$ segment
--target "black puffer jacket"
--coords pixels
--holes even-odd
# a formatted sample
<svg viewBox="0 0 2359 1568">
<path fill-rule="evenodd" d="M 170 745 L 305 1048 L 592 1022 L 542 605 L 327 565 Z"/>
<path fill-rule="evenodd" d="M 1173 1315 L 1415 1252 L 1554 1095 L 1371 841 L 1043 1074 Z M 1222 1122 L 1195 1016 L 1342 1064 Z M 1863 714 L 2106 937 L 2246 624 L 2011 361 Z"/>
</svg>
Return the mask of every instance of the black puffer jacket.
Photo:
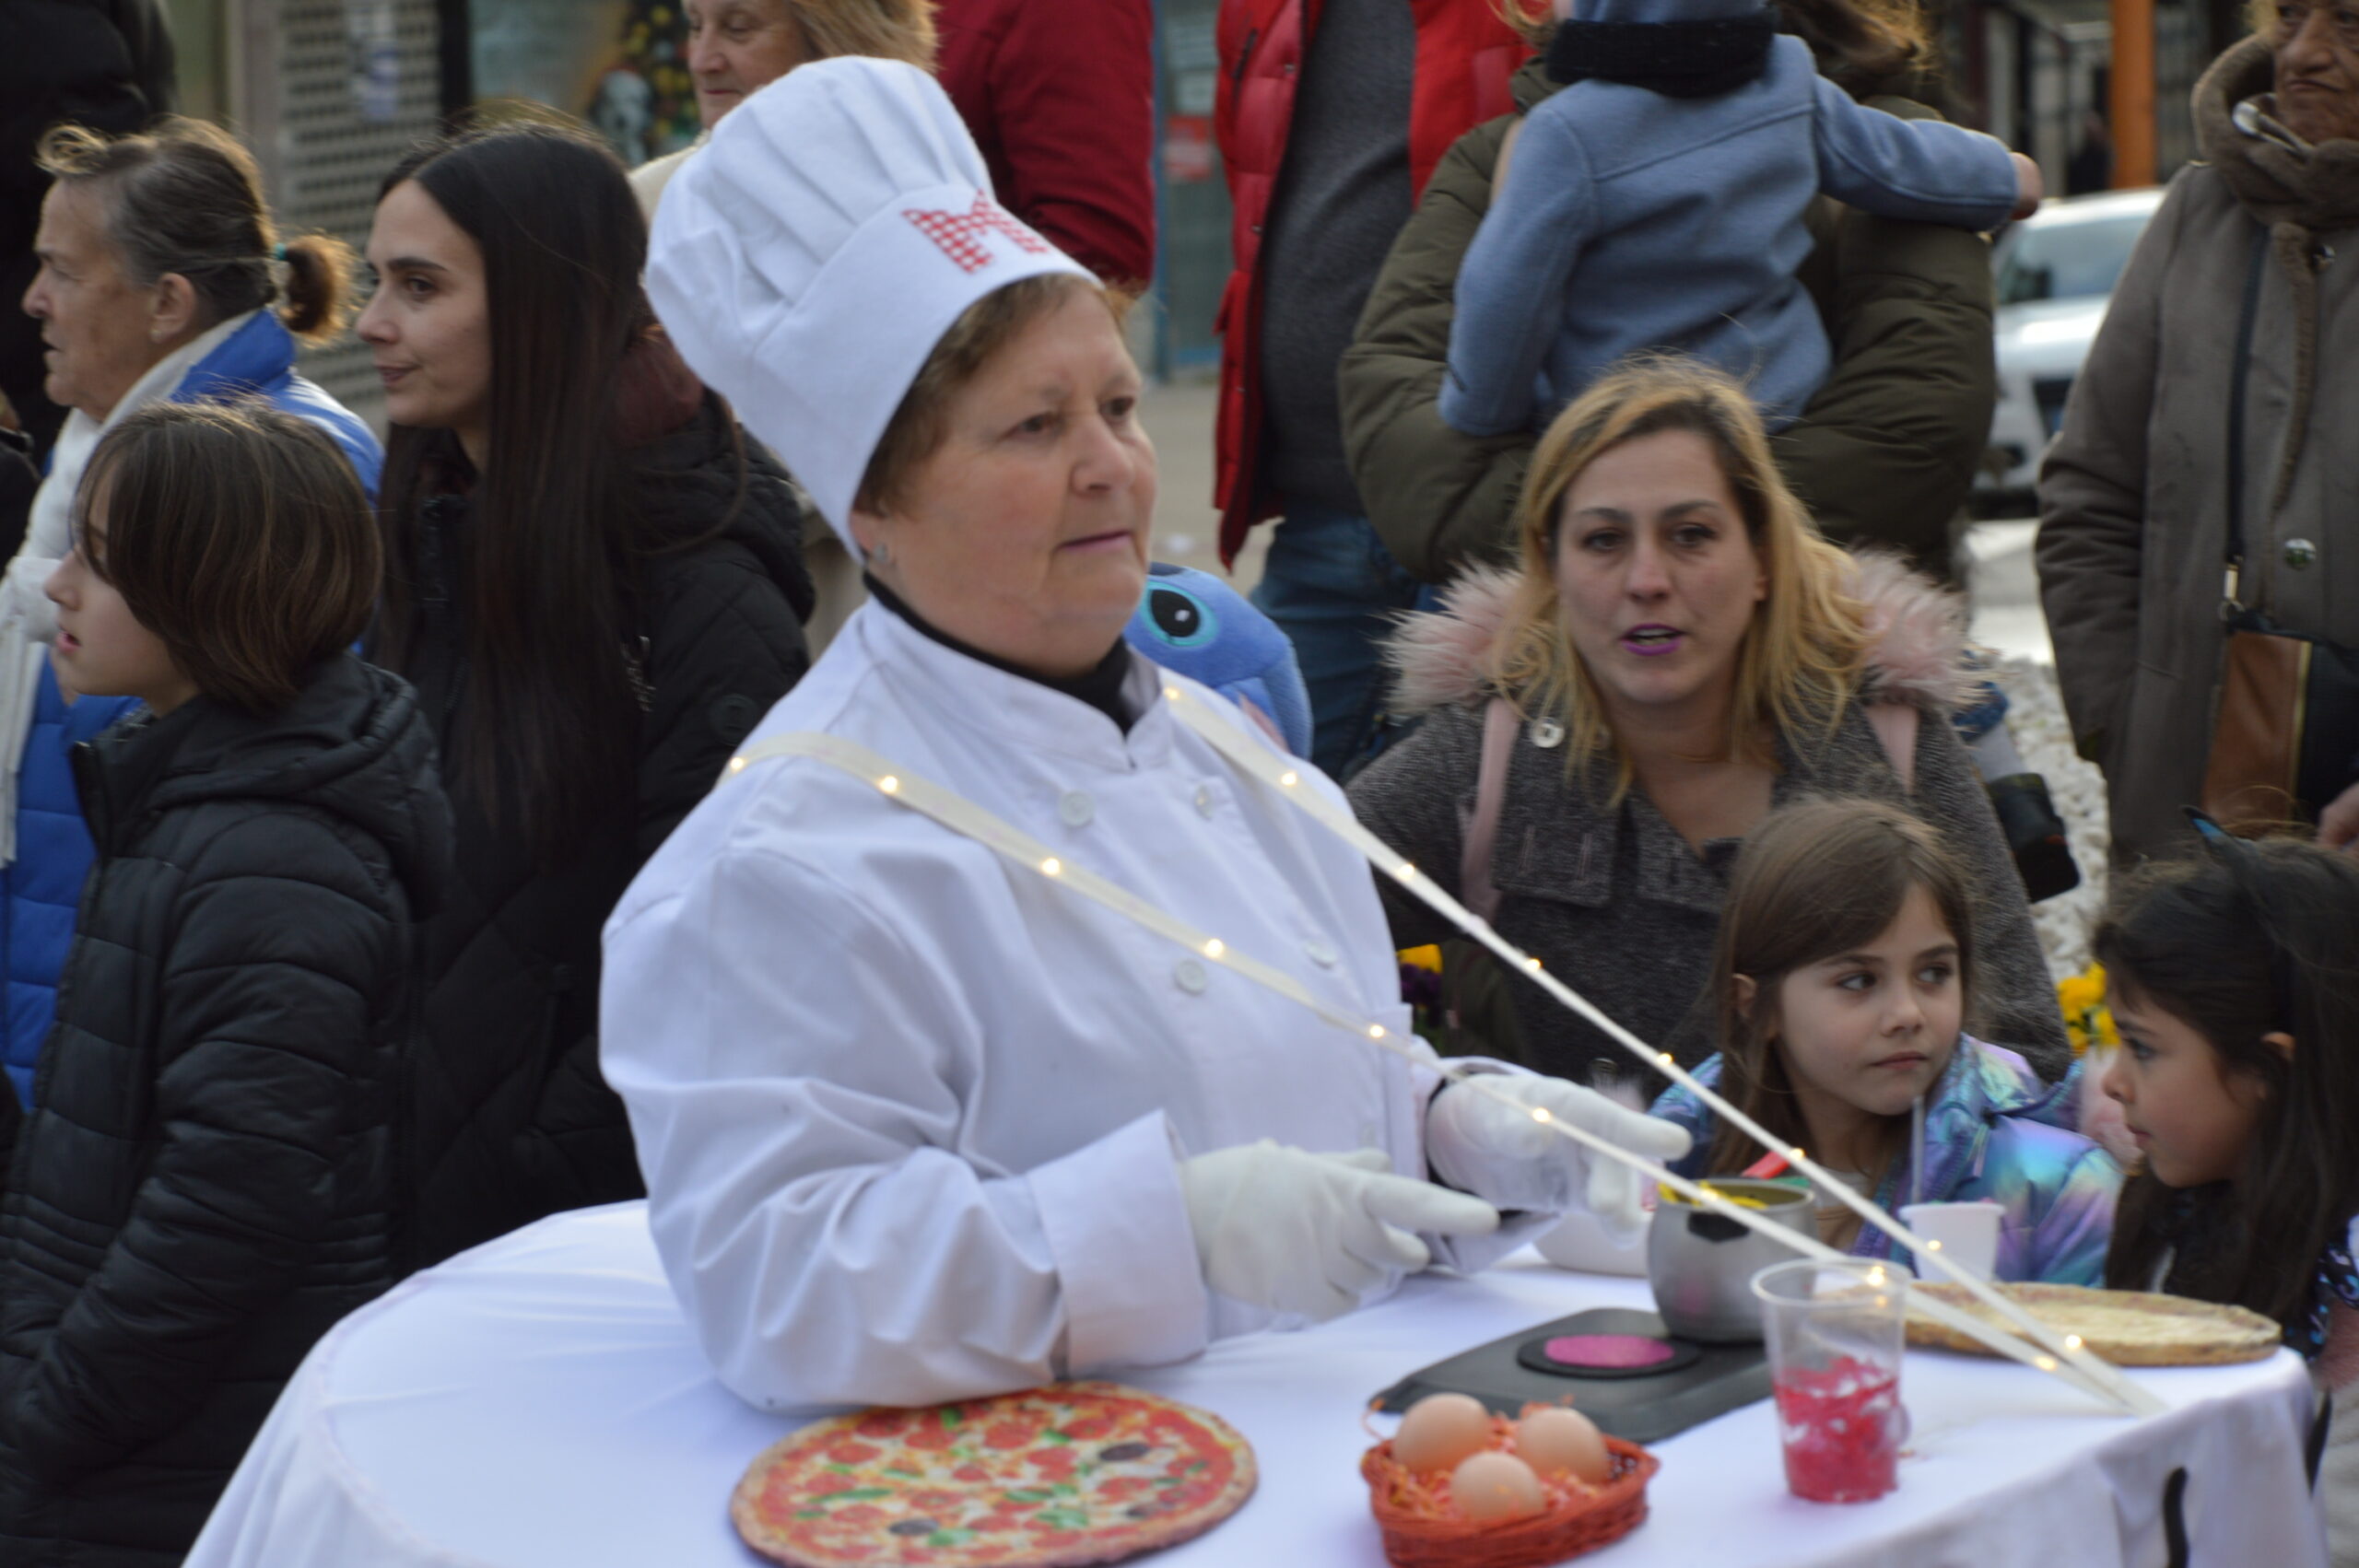
<svg viewBox="0 0 2359 1568">
<path fill-rule="evenodd" d="M 733 749 L 808 666 L 801 626 L 812 604 L 792 485 L 774 456 L 736 434 L 724 407 L 710 395 L 687 425 L 631 451 L 636 493 L 652 510 L 645 521 L 670 544 L 641 557 L 642 674 L 651 690 L 641 725 L 635 809 L 589 833 L 577 856 L 554 870 L 538 867 L 522 837 L 493 824 L 460 777 L 450 778 L 460 849 L 453 897 L 428 930 L 428 1037 L 415 1079 L 417 1266 L 425 1266 L 553 1211 L 640 1196 L 643 1190 L 622 1106 L 598 1072 L 595 1034 L 602 925 L 641 864 L 710 789 Z M 467 623 L 462 591 L 470 510 L 462 496 L 428 501 L 417 579 L 421 607 L 407 667 L 449 755 L 463 715 Z"/>
<path fill-rule="evenodd" d="M 288 1377 L 323 1331 L 396 1279 L 395 1071 L 415 1028 L 414 919 L 431 907 L 447 872 L 452 834 L 428 730 L 406 685 L 346 655 L 321 665 L 289 709 L 257 720 L 197 697 L 162 719 L 123 725 L 76 750 L 77 782 L 99 855 L 87 886 L 31 1110 L 16 1127 L 0 1219 L 0 1564 L 157 1568 L 180 1562 Z"/>
</svg>

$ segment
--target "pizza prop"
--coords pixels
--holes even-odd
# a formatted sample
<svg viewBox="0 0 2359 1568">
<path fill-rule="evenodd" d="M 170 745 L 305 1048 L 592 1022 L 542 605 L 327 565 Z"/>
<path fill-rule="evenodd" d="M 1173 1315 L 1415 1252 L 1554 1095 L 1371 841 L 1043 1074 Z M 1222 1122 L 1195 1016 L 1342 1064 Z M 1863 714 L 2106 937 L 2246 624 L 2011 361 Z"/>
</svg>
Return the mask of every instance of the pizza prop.
<svg viewBox="0 0 2359 1568">
<path fill-rule="evenodd" d="M 877 1409 L 820 1422 L 771 1446 L 755 1461 L 736 1489 L 730 1510 L 738 1532 L 757 1552 L 794 1567 L 996 1564 L 1008 1568 L 1063 1568 L 1112 1562 L 1189 1539 L 1227 1518 L 1253 1491 L 1258 1471 L 1243 1437 L 1210 1413 L 1111 1382 L 1080 1382 L 921 1410 Z"/>
<path fill-rule="evenodd" d="M 2165 1294 L 2040 1283 L 2007 1283 L 1995 1288 L 2057 1330 L 2078 1337 L 2089 1351 L 2118 1366 L 2153 1366 L 2229 1364 L 2263 1359 L 2274 1353 L 2283 1338 L 2279 1324 L 2248 1309 Z M 1911 1345 L 1989 1354 L 1988 1348 L 1954 1329 L 1911 1311 L 1907 1336 Z M 1910 1297 L 1934 1296 L 2005 1329 L 2011 1328 L 1954 1284 L 1911 1283 Z"/>
</svg>

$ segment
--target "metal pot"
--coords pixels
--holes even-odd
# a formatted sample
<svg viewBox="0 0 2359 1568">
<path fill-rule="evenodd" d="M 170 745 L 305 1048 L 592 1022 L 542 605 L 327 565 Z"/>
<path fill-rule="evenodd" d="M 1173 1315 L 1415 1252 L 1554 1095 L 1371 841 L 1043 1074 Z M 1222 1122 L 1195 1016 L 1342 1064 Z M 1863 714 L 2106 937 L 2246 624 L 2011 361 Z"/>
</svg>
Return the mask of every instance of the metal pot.
<svg viewBox="0 0 2359 1568">
<path fill-rule="evenodd" d="M 1665 1192 L 1655 1215 L 1649 1237 L 1648 1271 L 1659 1314 L 1673 1336 L 1710 1342 L 1751 1342 L 1763 1338 L 1759 1304 L 1750 1288 L 1751 1278 L 1763 1268 L 1794 1258 L 1797 1252 L 1719 1213 L 1696 1207 Z M 1713 1178 L 1708 1185 L 1723 1197 L 1757 1199 L 1761 1216 L 1804 1235 L 1815 1235 L 1814 1208 L 1808 1189 L 1776 1182 L 1742 1178 Z"/>
</svg>

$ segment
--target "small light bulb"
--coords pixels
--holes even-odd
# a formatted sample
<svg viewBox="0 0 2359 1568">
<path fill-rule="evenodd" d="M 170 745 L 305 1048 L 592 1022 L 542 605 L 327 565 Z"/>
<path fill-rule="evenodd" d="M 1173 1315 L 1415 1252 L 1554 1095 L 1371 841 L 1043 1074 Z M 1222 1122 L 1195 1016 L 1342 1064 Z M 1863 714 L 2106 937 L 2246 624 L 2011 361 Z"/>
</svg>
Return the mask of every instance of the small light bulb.
<svg viewBox="0 0 2359 1568">
<path fill-rule="evenodd" d="M 1927 1252 L 1937 1252 L 1942 1249 L 1942 1244 L 1938 1238 L 1927 1241 L 1926 1247 Z"/>
<path fill-rule="evenodd" d="M 1182 695 L 1180 689 L 1175 686 L 1165 686 L 1164 694 L 1168 700 L 1176 701 L 1180 700 Z"/>
<path fill-rule="evenodd" d="M 1790 1161 L 1798 1164 L 1806 1158 L 1805 1151 L 1801 1146 L 1795 1146 L 1790 1150 L 1788 1157 Z"/>
<path fill-rule="evenodd" d="M 1658 1059 L 1660 1063 L 1665 1066 L 1670 1066 L 1674 1064 L 1675 1059 L 1672 1054 L 1666 1051 L 1659 1053 Z"/>
<path fill-rule="evenodd" d="M 1370 1024 L 1367 1032 L 1369 1038 L 1374 1039 L 1382 1039 L 1387 1036 L 1387 1030 L 1381 1024 Z"/>
<path fill-rule="evenodd" d="M 1881 1288 L 1886 1281 L 1885 1270 L 1879 1266 L 1871 1270 L 1868 1276 L 1869 1283 L 1872 1286 Z"/>
<path fill-rule="evenodd" d="M 1218 958 L 1225 950 L 1225 944 L 1220 939 L 1213 938 L 1205 942 L 1203 950 L 1207 957 Z"/>
<path fill-rule="evenodd" d="M 747 759 L 742 756 L 732 756 L 728 764 L 728 771 L 733 774 L 742 771 L 747 765 Z"/>
<path fill-rule="evenodd" d="M 887 775 L 878 779 L 878 787 L 881 791 L 889 795 L 897 793 L 900 788 L 900 782 L 897 776 Z"/>
<path fill-rule="evenodd" d="M 1288 770 L 1281 774 L 1279 780 L 1282 786 L 1292 788 L 1298 784 L 1299 780 L 1298 775 L 1294 770 Z"/>
<path fill-rule="evenodd" d="M 1060 875 L 1062 869 L 1061 861 L 1056 857 L 1050 857 L 1042 860 L 1039 865 L 1040 871 L 1046 875 L 1052 877 Z"/>
<path fill-rule="evenodd" d="M 1536 972 L 1543 968 L 1543 961 L 1536 956 L 1528 956 L 1525 961 L 1530 969 Z"/>
<path fill-rule="evenodd" d="M 2066 1348 L 2071 1351 L 2077 1352 L 2081 1350 L 2083 1342 L 2081 1337 L 2075 1334 L 2066 1336 L 2064 1341 Z"/>
<path fill-rule="evenodd" d="M 2058 1363 L 2050 1356 L 2041 1355 L 2035 1358 L 2033 1364 L 2039 1370 L 2045 1373 L 2052 1373 L 2057 1370 Z"/>
<path fill-rule="evenodd" d="M 1416 874 L 1416 869 L 1413 863 L 1404 861 L 1398 866 L 1396 875 L 1402 879 L 1407 879 L 1414 878 Z"/>
<path fill-rule="evenodd" d="M 1532 1108 L 1532 1117 L 1537 1122 L 1544 1124 L 1551 1122 L 1553 1118 L 1551 1112 L 1545 1106 L 1536 1106 Z"/>
</svg>

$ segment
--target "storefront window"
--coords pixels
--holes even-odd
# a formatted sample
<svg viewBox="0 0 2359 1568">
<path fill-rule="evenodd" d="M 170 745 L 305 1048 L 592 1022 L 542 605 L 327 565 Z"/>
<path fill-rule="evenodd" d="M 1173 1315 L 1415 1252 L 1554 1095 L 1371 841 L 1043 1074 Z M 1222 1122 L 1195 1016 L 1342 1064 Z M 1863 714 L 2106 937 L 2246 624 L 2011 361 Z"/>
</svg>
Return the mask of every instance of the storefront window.
<svg viewBox="0 0 2359 1568">
<path fill-rule="evenodd" d="M 588 122 L 606 137 L 628 167 L 688 145 L 700 128 L 691 82 L 685 64 L 685 22 L 675 0 L 474 0 L 471 46 L 475 89 L 479 102 L 519 99 L 557 108 Z"/>
</svg>

